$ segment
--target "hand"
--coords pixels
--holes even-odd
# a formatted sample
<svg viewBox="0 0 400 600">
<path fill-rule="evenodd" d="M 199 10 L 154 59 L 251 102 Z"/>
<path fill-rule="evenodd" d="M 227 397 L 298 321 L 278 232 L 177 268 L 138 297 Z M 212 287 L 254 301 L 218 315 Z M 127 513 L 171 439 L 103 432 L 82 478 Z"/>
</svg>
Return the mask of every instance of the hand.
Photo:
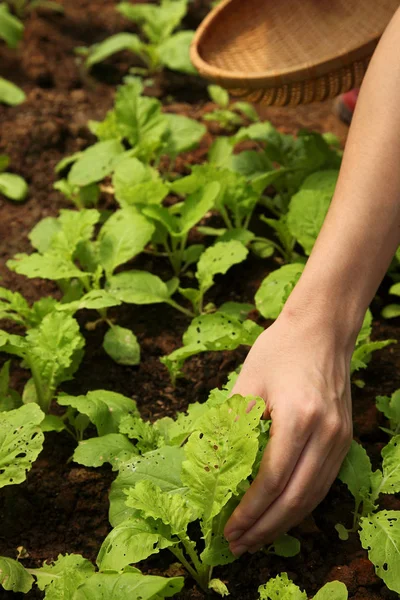
<svg viewBox="0 0 400 600">
<path fill-rule="evenodd" d="M 261 396 L 266 402 L 265 417 L 272 419 L 271 436 L 263 457 L 259 473 L 228 522 L 224 532 L 233 553 L 238 557 L 246 551 L 254 552 L 297 524 L 323 500 L 338 472 L 352 441 L 352 423 L 349 367 L 353 344 L 342 344 L 337 333 L 324 326 L 289 319 L 282 313 L 275 323 L 259 336 L 248 356 L 232 393 Z"/>
</svg>

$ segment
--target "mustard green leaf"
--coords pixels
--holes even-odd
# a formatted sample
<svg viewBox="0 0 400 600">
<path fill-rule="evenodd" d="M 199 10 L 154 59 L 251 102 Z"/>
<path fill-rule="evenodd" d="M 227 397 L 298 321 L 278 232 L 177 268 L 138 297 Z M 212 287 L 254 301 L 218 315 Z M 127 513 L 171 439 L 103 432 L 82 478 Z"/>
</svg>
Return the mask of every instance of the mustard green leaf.
<svg viewBox="0 0 400 600">
<path fill-rule="evenodd" d="M 71 185 L 84 186 L 103 180 L 106 176 L 111 174 L 118 160 L 125 150 L 119 140 L 112 139 L 110 140 L 102 141 L 95 144 L 84 150 L 74 163 L 68 175 L 68 180 Z"/>
<path fill-rule="evenodd" d="M 4 173 L 0 173 L 0 194 L 2 194 L 8 198 L 15 201 L 23 201 L 26 197 L 28 193 L 28 186 L 25 180 L 20 176 L 16 174 L 12 173 Z M 1 100 L 1 79 L 0 81 L 0 102 Z"/>
<path fill-rule="evenodd" d="M 103 390 L 89 391 L 86 395 L 74 396 L 63 395 L 58 398 L 58 404 L 76 409 L 79 413 L 87 415 L 92 423 L 96 426 L 98 435 L 102 436 L 106 434 L 119 432 L 119 424 L 123 416 L 131 414 L 139 415 L 135 401 L 120 394 L 115 392 Z"/>
<path fill-rule="evenodd" d="M 56 561 L 50 564 L 46 563 L 41 567 L 33 570 L 39 589 L 46 592 L 45 596 L 46 600 L 72 600 L 76 589 L 86 580 L 94 574 L 94 567 L 92 563 L 78 554 L 63 555 L 59 555 Z"/>
<path fill-rule="evenodd" d="M 272 319 L 276 319 L 282 310 L 288 296 L 295 286 L 305 266 L 300 263 L 292 263 L 281 267 L 271 273 L 262 281 L 261 285 L 257 291 L 255 297 L 256 306 L 259 311 L 265 318 Z"/>
<path fill-rule="evenodd" d="M 193 40 L 194 35 L 194 31 L 184 30 L 173 35 L 168 39 L 161 43 L 158 49 L 160 60 L 163 65 L 169 69 L 191 75 L 198 74 L 190 59 L 190 46 Z"/>
<path fill-rule="evenodd" d="M 376 573 L 385 583 L 390 590 L 400 593 L 400 521 L 399 512 L 394 510 L 390 511 L 383 510 L 361 519 L 361 524 L 360 537 L 363 548 L 368 550 L 368 556 L 370 561 L 374 564 Z"/>
<path fill-rule="evenodd" d="M 111 524 L 115 526 L 130 517 L 138 513 L 125 505 L 126 497 L 125 490 L 135 486 L 140 481 L 144 480 L 152 482 L 163 491 L 181 494 L 187 491 L 181 480 L 181 473 L 182 463 L 184 456 L 182 448 L 174 446 L 164 446 L 158 450 L 150 452 L 143 456 L 131 460 L 123 464 L 120 468 L 118 476 L 112 484 L 109 498 L 110 500 L 110 512 L 109 516 Z"/>
<path fill-rule="evenodd" d="M 381 454 L 383 459 L 382 466 L 383 477 L 378 490 L 382 493 L 393 494 L 400 492 L 400 435 L 395 435 L 383 449 Z"/>
<path fill-rule="evenodd" d="M 230 593 L 225 583 L 219 579 L 213 578 L 209 583 L 208 587 L 215 592 L 222 596 L 228 596 Z"/>
<path fill-rule="evenodd" d="M 324 585 L 317 593 L 313 598 L 313 600 L 348 600 L 348 592 L 346 586 L 343 582 L 337 581 L 333 581 Z"/>
<path fill-rule="evenodd" d="M 94 45 L 90 47 L 87 58 L 85 62 L 86 67 L 90 69 L 94 65 L 108 58 L 114 54 L 123 50 L 128 50 L 134 53 L 140 53 L 143 44 L 138 36 L 134 34 L 123 32 L 111 36 L 107 38 L 102 42 Z"/>
<path fill-rule="evenodd" d="M 157 449 L 162 439 L 161 435 L 153 425 L 152 423 L 145 421 L 138 416 L 126 415 L 121 420 L 119 426 L 119 431 L 130 439 L 136 440 L 135 448 L 143 454 Z"/>
<path fill-rule="evenodd" d="M 292 557 L 297 555 L 300 551 L 301 546 L 299 540 L 292 536 L 288 534 L 282 534 L 273 542 L 272 547 L 272 552 L 277 555 L 283 557 Z"/>
<path fill-rule="evenodd" d="M 393 432 L 397 432 L 400 427 L 400 390 L 396 390 L 390 397 L 384 396 L 377 396 L 376 400 L 376 404 L 377 408 L 381 411 L 390 422 L 390 428 Z"/>
<path fill-rule="evenodd" d="M 265 402 L 261 399 L 256 399 L 256 403 L 251 410 L 247 412 L 248 404 L 252 397 L 244 398 L 239 395 L 234 395 L 220 406 L 209 410 L 198 423 L 198 430 L 191 435 L 185 447 L 185 455 L 186 459 L 182 466 L 182 483 L 188 487 L 187 498 L 199 511 L 205 524 L 210 523 L 214 516 L 218 514 L 233 495 L 237 493 L 239 484 L 251 474 L 253 463 L 257 453 L 258 447 L 259 424 L 261 416 L 265 409 Z"/>
<path fill-rule="evenodd" d="M 103 347 L 105 351 L 117 364 L 133 366 L 139 364 L 141 356 L 140 351 L 140 346 L 136 336 L 131 330 L 114 324 L 107 332 L 104 337 L 103 343 Z"/>
<path fill-rule="evenodd" d="M 196 147 L 200 142 L 207 130 L 204 125 L 195 120 L 184 116 L 171 113 L 167 113 L 164 115 L 168 130 L 163 152 L 173 158 Z M 189 33 L 189 37 L 193 37 L 193 33 L 185 31 L 173 36 L 182 40 L 187 39 Z M 180 61 L 183 66 L 187 60 L 185 56 L 181 54 Z M 191 73 L 195 72 L 193 66 Z M 188 65 L 187 72 L 190 72 Z M 170 45 L 171 41 L 167 43 Z"/>
<path fill-rule="evenodd" d="M 365 369 L 371 359 L 373 352 L 383 349 L 392 344 L 398 343 L 396 339 L 390 339 L 388 340 L 376 341 L 363 343 L 357 347 L 353 353 L 351 361 L 351 366 L 350 370 L 351 374 L 360 369 Z"/>
<path fill-rule="evenodd" d="M 168 193 L 168 188 L 156 170 L 133 157 L 124 160 L 118 163 L 113 174 L 112 181 L 114 188 L 115 197 L 123 209 L 124 207 L 132 205 L 137 205 L 160 204 Z"/>
<path fill-rule="evenodd" d="M 117 210 L 106 222 L 101 229 L 99 236 L 99 261 L 104 268 L 108 276 L 111 276 L 116 267 L 130 260 L 142 251 L 150 240 L 154 231 L 154 226 L 145 217 L 141 215 L 132 207 Z"/>
<path fill-rule="evenodd" d="M 145 271 L 133 270 L 131 271 L 125 271 L 109 278 L 107 285 L 107 291 L 113 296 L 126 303 L 139 304 L 152 304 L 164 302 L 168 302 L 171 296 L 170 287 L 157 276 Z"/>
<path fill-rule="evenodd" d="M 19 42 L 22 38 L 24 30 L 24 26 L 21 20 L 19 19 L 11 13 L 6 3 L 2 3 L 0 6 L 0 38 L 3 39 L 10 48 L 16 48 Z"/>
<path fill-rule="evenodd" d="M 282 573 L 258 588 L 259 596 L 259 600 L 307 600 L 307 594 L 301 591 L 299 587 L 289 580 L 287 573 Z"/>
<path fill-rule="evenodd" d="M 200 289 L 204 291 L 208 290 L 214 284 L 214 276 L 218 274 L 225 274 L 233 265 L 238 264 L 244 261 L 248 255 L 248 251 L 241 242 L 232 240 L 227 242 L 218 242 L 204 251 L 199 260 L 197 266 L 196 277 L 199 282 Z"/>
<path fill-rule="evenodd" d="M 98 290 L 92 290 L 85 294 L 78 300 L 67 303 L 57 305 L 56 308 L 59 311 L 65 311 L 73 313 L 79 310 L 85 309 L 90 310 L 97 310 L 120 305 L 121 301 L 105 290 L 100 289 Z"/>
<path fill-rule="evenodd" d="M 0 586 L 2 586 L 4 590 L 13 592 L 28 593 L 31 589 L 34 582 L 33 578 L 18 561 L 7 557 L 0 557 Z"/>
<path fill-rule="evenodd" d="M 39 278 L 57 281 L 62 279 L 83 278 L 89 274 L 82 271 L 69 259 L 60 255 L 48 253 L 42 255 L 38 253 L 34 253 L 30 255 L 24 254 L 16 254 L 13 259 L 7 261 L 7 265 L 9 269 L 21 275 L 24 275 L 29 278 Z"/>
<path fill-rule="evenodd" d="M 346 485 L 353 496 L 357 505 L 367 498 L 371 488 L 372 468 L 370 460 L 365 449 L 353 439 L 350 449 L 343 462 L 338 477 Z"/>
<path fill-rule="evenodd" d="M 40 424 L 44 418 L 44 414 L 36 404 L 28 404 L 16 409 L 1 413 L 0 442 L 0 488 L 9 485 L 22 483 L 26 478 L 26 473 L 41 452 L 44 440 L 44 436 L 40 429 Z"/>
<path fill-rule="evenodd" d="M 126 436 L 118 433 L 111 433 L 102 436 L 81 441 L 75 451 L 73 456 L 73 460 L 88 467 L 99 467 L 106 463 L 112 464 L 113 470 L 118 470 L 121 464 L 132 459 L 137 455 L 137 451 L 134 445 L 130 443 Z"/>
<path fill-rule="evenodd" d="M 303 247 L 306 254 L 310 254 L 328 211 L 332 197 L 331 193 L 322 189 L 302 189 L 292 197 L 290 204 L 287 220 L 288 227 L 292 235 Z"/>
</svg>

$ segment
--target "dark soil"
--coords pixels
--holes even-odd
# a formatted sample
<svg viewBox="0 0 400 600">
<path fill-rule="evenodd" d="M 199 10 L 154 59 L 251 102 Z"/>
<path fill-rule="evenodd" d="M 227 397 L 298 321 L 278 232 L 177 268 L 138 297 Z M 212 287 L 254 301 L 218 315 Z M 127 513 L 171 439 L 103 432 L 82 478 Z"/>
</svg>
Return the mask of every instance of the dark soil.
<svg viewBox="0 0 400 600">
<path fill-rule="evenodd" d="M 73 48 L 101 40 L 113 33 L 133 28 L 116 13 L 114 0 L 63 0 L 64 16 L 45 11 L 32 14 L 26 21 L 25 39 L 16 53 L 0 47 L 1 75 L 24 87 L 28 101 L 16 108 L 0 106 L 0 152 L 5 152 L 11 157 L 11 169 L 25 177 L 30 187 L 29 199 L 23 204 L 13 204 L 0 197 L 0 273 L 2 285 L 21 292 L 31 301 L 58 291 L 51 283 L 26 279 L 7 270 L 5 262 L 16 253 L 31 250 L 27 234 L 39 220 L 70 206 L 52 186 L 56 178 L 54 167 L 61 158 L 87 146 L 93 139 L 86 126 L 89 119 L 102 118 L 111 105 L 115 88 L 135 59 L 125 52 L 99 66 L 89 75 L 82 70 Z M 17 547 L 22 546 L 28 551 L 23 565 L 34 567 L 63 553 L 79 553 L 94 561 L 102 541 L 109 531 L 107 494 L 114 475 L 109 468 L 88 469 L 67 461 L 74 451 L 74 441 L 66 434 L 48 434 L 43 451 L 23 484 L 0 491 L 0 555 L 16 557 Z M 86 332 L 86 355 L 75 380 L 64 388 L 73 394 L 101 388 L 117 391 L 135 399 L 144 417 L 153 419 L 185 409 L 190 402 L 204 400 L 211 389 L 224 383 L 228 373 L 243 361 L 247 350 L 203 354 L 188 361 L 185 377 L 173 388 L 159 357 L 179 347 L 182 334 L 188 324 L 187 318 L 170 308 L 126 306 L 119 314 L 119 322 L 132 328 L 138 336 L 143 351 L 140 367 L 125 367 L 114 364 L 101 349 L 102 329 Z M 284 570 L 295 582 L 312 594 L 327 581 L 337 579 L 345 582 L 352 600 L 372 600 L 395 597 L 374 574 L 373 568 L 355 535 L 346 544 L 339 541 L 333 526 L 345 516 L 351 519 L 352 501 L 344 486 L 336 482 L 326 500 L 294 533 L 301 541 L 301 553 L 293 559 L 282 559 L 264 555 L 244 556 L 234 565 L 217 569 L 216 574 L 229 584 L 232 600 L 255 600 L 257 587 Z M 394 345 L 376 355 L 364 377 L 365 389 L 354 388 L 354 431 L 373 458 L 378 455 L 385 436 L 378 427 L 383 421 L 377 414 L 374 401 L 376 394 L 390 394 L 400 386 L 400 348 Z M 203 112 L 209 110 L 204 81 L 165 73 L 158 78 L 149 93 L 163 99 L 169 110 L 199 118 Z M 332 103 L 295 109 L 261 109 L 262 115 L 284 131 L 294 133 L 304 127 L 321 131 L 334 131 L 344 143 L 347 130 L 334 116 Z M 213 290 L 211 300 L 221 303 L 227 300 L 253 301 L 255 292 L 271 265 L 253 257 L 246 265 L 237 267 Z M 380 339 L 400 337 L 400 322 L 382 324 L 378 317 L 387 286 L 375 302 L 375 338 Z M 176 169 L 184 173 L 188 164 L 202 161 L 217 129 L 212 125 L 200 149 L 177 162 Z M 146 562 L 145 569 L 152 573 L 171 574 L 176 572 L 167 552 Z M 194 29 L 207 11 L 209 2 L 197 0 L 191 6 L 187 24 Z M 146 257 L 139 266 L 153 272 L 171 274 L 162 262 Z M 187 600 L 204 599 L 204 595 L 189 578 L 181 598 Z M 20 391 L 28 376 L 16 363 L 13 368 L 13 385 Z M 391 497 L 390 508 L 400 509 L 400 501 Z M 43 593 L 32 591 L 26 598 L 41 598 Z M 0 599 L 16 597 L 11 593 L 0 592 Z M 80 319 L 82 326 L 92 315 L 84 315 Z"/>
</svg>

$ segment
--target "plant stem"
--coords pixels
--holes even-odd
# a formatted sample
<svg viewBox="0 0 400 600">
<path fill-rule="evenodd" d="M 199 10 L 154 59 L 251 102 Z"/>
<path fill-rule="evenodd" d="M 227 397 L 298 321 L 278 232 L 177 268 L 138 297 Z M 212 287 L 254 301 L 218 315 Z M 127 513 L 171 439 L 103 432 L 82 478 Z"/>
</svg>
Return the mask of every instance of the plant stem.
<svg viewBox="0 0 400 600">
<path fill-rule="evenodd" d="M 179 304 L 170 298 L 167 302 L 168 304 L 187 316 L 191 318 L 194 318 L 195 314 L 191 311 L 190 310 L 183 307 Z"/>
<path fill-rule="evenodd" d="M 182 564 L 188 572 L 204 591 L 208 592 L 208 586 L 205 587 L 202 580 L 200 576 L 187 560 L 184 555 L 180 548 L 176 547 L 172 547 L 168 549 L 176 556 L 176 557 Z"/>
</svg>

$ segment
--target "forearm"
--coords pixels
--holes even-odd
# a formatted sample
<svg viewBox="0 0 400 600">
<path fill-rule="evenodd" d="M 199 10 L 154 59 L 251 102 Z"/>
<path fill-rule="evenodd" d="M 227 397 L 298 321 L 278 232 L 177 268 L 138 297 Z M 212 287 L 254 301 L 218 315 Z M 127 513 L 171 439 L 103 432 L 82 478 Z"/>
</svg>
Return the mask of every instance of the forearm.
<svg viewBox="0 0 400 600">
<path fill-rule="evenodd" d="M 345 151 L 337 187 L 328 215 L 303 274 L 285 307 L 285 315 L 312 313 L 326 320 L 340 321 L 347 335 L 354 338 L 362 322 L 362 318 L 380 283 L 400 242 L 400 17 L 398 10 L 379 44 L 366 75 L 358 100 Z"/>
</svg>

